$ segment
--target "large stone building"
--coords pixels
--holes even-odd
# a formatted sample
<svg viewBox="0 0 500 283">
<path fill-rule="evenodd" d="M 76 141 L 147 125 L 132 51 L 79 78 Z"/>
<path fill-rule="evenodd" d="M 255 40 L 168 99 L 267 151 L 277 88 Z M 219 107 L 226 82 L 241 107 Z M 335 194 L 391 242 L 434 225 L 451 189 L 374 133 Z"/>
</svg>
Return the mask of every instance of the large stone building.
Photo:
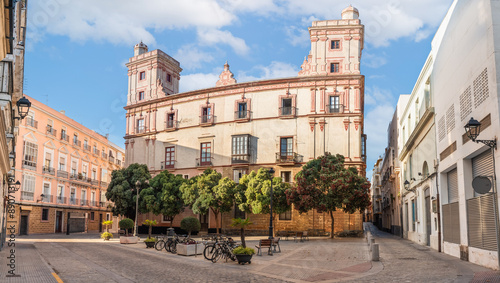
<svg viewBox="0 0 500 283">
<path fill-rule="evenodd" d="M 17 143 L 15 174 L 18 179 L 22 177 L 20 190 L 15 194 L 16 204 L 16 232 L 21 235 L 29 234 L 66 232 L 69 214 L 70 232 L 103 231 L 102 223 L 105 220 L 112 220 L 113 216 L 110 209 L 111 205 L 106 199 L 105 194 L 112 171 L 121 168 L 124 162 L 124 151 L 103 136 L 83 126 L 65 115 L 64 111 L 59 112 L 29 97 L 32 104 L 30 112 L 19 127 L 19 137 Z M 118 223 L 114 223 L 115 229 Z"/>
<path fill-rule="evenodd" d="M 364 28 L 358 17 L 358 11 L 351 6 L 343 10 L 341 20 L 314 21 L 309 29 L 311 44 L 311 51 L 304 61 L 297 77 L 237 83 L 226 62 L 216 87 L 179 93 L 180 63 L 160 50 L 149 51 L 142 42 L 134 47 L 134 55 L 127 64 L 129 79 L 128 96 L 126 110 L 126 164 L 137 163 L 146 164 L 153 175 L 165 170 L 190 178 L 199 174 L 206 168 L 211 167 L 237 182 L 242 175 L 262 167 L 272 167 L 285 182 L 293 182 L 295 175 L 306 162 L 328 152 L 345 155 L 347 165 L 359 168 L 365 174 L 365 136 L 363 132 L 364 78 L 360 72 L 360 60 L 363 47 Z M 280 230 L 318 229 L 330 227 L 330 216 L 312 211 L 301 216 L 296 210 L 279 216 L 275 229 Z M 346 230 L 361 229 L 361 214 L 345 215 L 340 212 L 336 214 L 335 230 Z M 263 215 L 251 215 L 253 229 L 267 230 L 269 216 Z M 199 216 L 204 227 L 215 227 L 214 217 Z M 227 227 L 237 211 L 223 216 L 223 227 Z M 164 225 L 169 225 L 168 219 L 161 219 Z M 176 227 L 182 217 L 176 217 Z"/>
<path fill-rule="evenodd" d="M 0 174 L 1 181 L 0 188 L 0 234 L 0 248 L 1 250 L 5 242 L 8 222 L 6 206 L 9 195 L 9 187 L 14 188 L 14 185 L 21 176 L 14 176 L 13 168 L 15 157 L 15 146 L 17 137 L 19 121 L 19 115 L 16 105 L 17 101 L 22 98 L 23 93 L 24 71 L 24 52 L 26 25 L 27 19 L 26 15 L 27 5 L 27 1 L 1 0 L 0 5 L 0 82 Z"/>
</svg>

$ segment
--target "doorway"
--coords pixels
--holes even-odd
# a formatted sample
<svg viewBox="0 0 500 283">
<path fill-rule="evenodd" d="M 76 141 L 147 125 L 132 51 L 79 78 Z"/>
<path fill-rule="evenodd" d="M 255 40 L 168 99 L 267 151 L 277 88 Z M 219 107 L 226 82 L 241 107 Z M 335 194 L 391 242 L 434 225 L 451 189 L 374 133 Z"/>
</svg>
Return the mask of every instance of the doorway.
<svg viewBox="0 0 500 283">
<path fill-rule="evenodd" d="M 199 218 L 201 226 L 201 231 L 205 231 L 204 232 L 208 231 L 208 215 L 206 214 L 204 215 L 199 215 Z"/>
<path fill-rule="evenodd" d="M 22 235 L 28 235 L 28 215 L 21 215 L 20 232 L 19 234 Z"/>
<path fill-rule="evenodd" d="M 431 212 L 430 191 L 428 188 L 425 192 L 425 202 L 426 226 L 427 246 L 430 246 L 431 225 Z"/>
<path fill-rule="evenodd" d="M 57 233 L 61 233 L 62 231 L 63 212 L 61 211 L 56 211 L 56 215 L 55 232 Z"/>
</svg>

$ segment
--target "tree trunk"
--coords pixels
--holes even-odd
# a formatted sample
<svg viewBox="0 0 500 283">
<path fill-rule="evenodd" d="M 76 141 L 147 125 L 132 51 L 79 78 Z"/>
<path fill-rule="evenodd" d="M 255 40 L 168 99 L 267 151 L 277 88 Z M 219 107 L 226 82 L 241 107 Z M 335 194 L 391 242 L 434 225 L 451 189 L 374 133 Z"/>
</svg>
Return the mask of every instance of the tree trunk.
<svg viewBox="0 0 500 283">
<path fill-rule="evenodd" d="M 216 227 L 217 234 L 220 234 L 219 228 L 218 217 L 218 212 L 213 211 L 215 217 Z"/>
<path fill-rule="evenodd" d="M 171 219 L 170 228 L 174 227 L 173 226 L 173 222 L 175 217 L 174 215 Z"/>
<path fill-rule="evenodd" d="M 151 238 L 152 230 L 152 225 L 149 225 L 149 232 L 148 230 L 149 234 L 148 232 L 148 238 Z"/>
<path fill-rule="evenodd" d="M 241 239 L 242 245 L 245 249 L 246 247 L 245 236 L 244 232 L 244 228 L 242 226 L 241 231 Z"/>
<path fill-rule="evenodd" d="M 333 240 L 334 234 L 334 220 L 333 213 L 332 211 L 328 212 L 330 213 L 331 219 L 332 220 L 331 227 L 331 233 L 330 238 L 332 238 Z"/>
</svg>

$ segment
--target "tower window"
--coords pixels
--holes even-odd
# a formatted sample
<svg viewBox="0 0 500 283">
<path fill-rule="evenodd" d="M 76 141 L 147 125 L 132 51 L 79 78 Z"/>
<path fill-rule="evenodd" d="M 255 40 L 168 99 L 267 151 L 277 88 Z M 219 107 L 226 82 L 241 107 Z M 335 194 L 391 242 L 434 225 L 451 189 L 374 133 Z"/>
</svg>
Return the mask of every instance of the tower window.
<svg viewBox="0 0 500 283">
<path fill-rule="evenodd" d="M 140 91 L 142 92 L 139 92 L 138 99 L 140 101 L 144 99 L 144 91 Z"/>
<path fill-rule="evenodd" d="M 338 73 L 339 71 L 339 63 L 331 63 L 331 73 Z"/>
<path fill-rule="evenodd" d="M 338 40 L 332 40 L 331 43 L 331 49 L 340 49 L 340 41 Z"/>
<path fill-rule="evenodd" d="M 171 82 L 171 74 L 167 74 L 167 81 L 170 82 Z"/>
<path fill-rule="evenodd" d="M 143 71 L 144 72 L 140 72 L 139 77 L 140 80 L 144 80 L 145 78 L 145 72 Z"/>
</svg>

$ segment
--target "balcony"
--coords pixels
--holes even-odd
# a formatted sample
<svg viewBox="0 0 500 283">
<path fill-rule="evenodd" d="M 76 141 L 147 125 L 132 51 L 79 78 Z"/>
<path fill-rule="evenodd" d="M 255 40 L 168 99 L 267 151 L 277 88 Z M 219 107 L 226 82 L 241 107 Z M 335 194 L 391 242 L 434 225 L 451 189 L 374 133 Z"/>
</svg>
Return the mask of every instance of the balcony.
<svg viewBox="0 0 500 283">
<path fill-rule="evenodd" d="M 51 167 L 45 166 L 44 165 L 42 169 L 43 173 L 53 175 L 55 175 L 55 169 Z"/>
<path fill-rule="evenodd" d="M 81 141 L 79 140 L 73 140 L 73 146 L 80 147 L 81 147 Z"/>
<path fill-rule="evenodd" d="M 161 168 L 162 170 L 166 169 L 170 169 L 175 168 L 175 160 L 173 160 L 171 161 L 165 162 L 161 162 Z"/>
<path fill-rule="evenodd" d="M 54 136 L 55 138 L 57 131 L 58 130 L 56 130 L 52 127 L 51 126 L 47 126 L 46 130 L 46 134 L 49 135 Z"/>
<path fill-rule="evenodd" d="M 83 200 L 80 200 L 80 205 L 83 206 L 89 206 L 89 201 L 85 199 L 81 199 Z"/>
<path fill-rule="evenodd" d="M 202 167 L 211 166 L 213 165 L 211 159 L 211 157 L 208 157 L 204 158 L 197 158 L 196 160 L 196 164 L 198 167 Z"/>
<path fill-rule="evenodd" d="M 23 160 L 22 168 L 23 166 L 23 168 L 31 170 L 36 171 L 36 162 L 28 160 Z"/>
<path fill-rule="evenodd" d="M 93 148 L 92 153 L 95 155 L 99 156 L 100 152 L 100 151 L 96 149 L 98 148 Z"/>
<path fill-rule="evenodd" d="M 291 118 L 295 117 L 296 113 L 296 107 L 280 107 L 279 110 L 279 116 L 282 118 Z"/>
<path fill-rule="evenodd" d="M 87 151 L 91 151 L 91 146 L 87 144 L 84 143 L 83 148 L 83 150 Z"/>
<path fill-rule="evenodd" d="M 344 112 L 344 106 L 342 105 L 327 105 L 326 111 L 331 114 L 342 113 Z"/>
<path fill-rule="evenodd" d="M 67 198 L 65 197 L 59 196 L 57 197 L 56 198 L 56 202 L 59 204 L 67 204 Z"/>
<path fill-rule="evenodd" d="M 106 206 L 106 202 L 101 202 L 103 201 L 99 202 L 99 207 L 105 207 Z"/>
<path fill-rule="evenodd" d="M 109 156 L 109 162 L 110 162 L 114 163 L 115 159 L 113 156 Z"/>
<path fill-rule="evenodd" d="M 53 202 L 53 197 L 54 196 L 50 195 L 41 194 L 39 200 L 39 201 L 47 203 Z"/>
<path fill-rule="evenodd" d="M 116 164 L 120 166 L 121 166 L 122 161 L 118 159 L 116 159 Z"/>
<path fill-rule="evenodd" d="M 235 113 L 235 117 L 234 119 L 238 122 L 242 122 L 251 120 L 250 119 L 250 111 L 236 111 Z"/>
<path fill-rule="evenodd" d="M 58 170 L 57 173 L 57 177 L 68 178 L 69 176 L 68 172 L 63 170 Z"/>
<path fill-rule="evenodd" d="M 92 179 L 91 182 L 92 185 L 97 186 L 99 185 L 99 181 L 95 179 Z"/>
<path fill-rule="evenodd" d="M 100 202 L 94 201 L 90 201 L 90 206 L 95 207 L 97 207 L 99 203 Z"/>
<path fill-rule="evenodd" d="M 69 142 L 69 136 L 63 132 L 61 132 L 61 136 L 60 138 L 62 141 Z"/>
<path fill-rule="evenodd" d="M 298 154 L 296 153 L 291 153 L 277 152 L 276 155 L 276 163 L 292 163 L 292 164 L 301 162 Z"/>
<path fill-rule="evenodd" d="M 249 162 L 249 160 L 250 154 L 233 154 L 231 158 L 231 164 L 248 164 Z"/>
<path fill-rule="evenodd" d="M 108 187 L 108 183 L 103 181 L 101 181 L 100 184 L 101 187 L 107 188 Z"/>
<path fill-rule="evenodd" d="M 73 197 L 70 197 L 69 202 L 70 205 L 79 205 L 79 200 Z"/>
<path fill-rule="evenodd" d="M 26 117 L 25 124 L 27 126 L 37 129 L 38 127 L 38 121 L 35 120 L 31 117 Z"/>
<path fill-rule="evenodd" d="M 25 191 L 21 191 L 21 200 L 28 200 L 33 201 L 34 199 L 34 192 Z"/>
<path fill-rule="evenodd" d="M 167 131 L 172 131 L 177 130 L 178 126 L 178 121 L 173 120 L 169 120 L 165 122 L 165 127 Z"/>
<path fill-rule="evenodd" d="M 146 130 L 145 126 L 138 126 L 136 129 L 136 134 L 142 134 L 146 132 Z"/>
<path fill-rule="evenodd" d="M 107 159 L 108 157 L 108 156 L 104 151 L 103 153 L 102 151 L 101 156 L 103 159 Z"/>
<path fill-rule="evenodd" d="M 200 116 L 200 125 L 203 126 L 209 126 L 214 124 L 214 116 L 212 115 L 204 115 Z"/>
</svg>

